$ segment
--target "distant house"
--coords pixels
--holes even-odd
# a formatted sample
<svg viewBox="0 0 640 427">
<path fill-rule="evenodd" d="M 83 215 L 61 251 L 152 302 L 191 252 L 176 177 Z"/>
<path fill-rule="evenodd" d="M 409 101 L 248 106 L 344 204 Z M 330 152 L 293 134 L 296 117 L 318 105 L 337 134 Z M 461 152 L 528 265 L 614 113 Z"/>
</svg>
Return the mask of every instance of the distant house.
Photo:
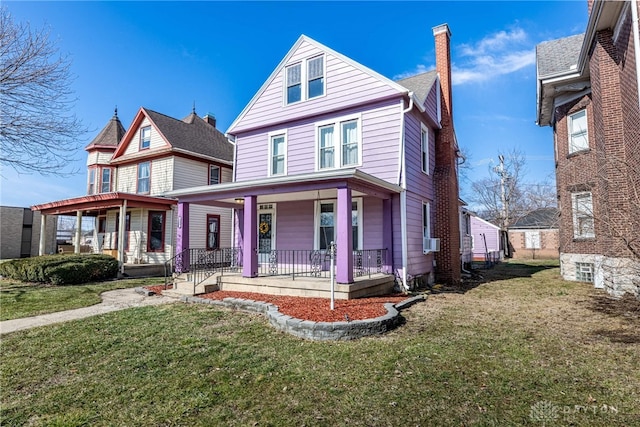
<svg viewBox="0 0 640 427">
<path fill-rule="evenodd" d="M 535 259 L 548 258 L 557 259 L 559 256 L 559 234 L 558 229 L 559 213 L 557 208 L 542 208 L 533 211 L 520 218 L 508 229 L 509 241 L 512 245 L 513 255 L 513 259 Z"/>
<path fill-rule="evenodd" d="M 0 259 L 8 259 L 29 257 L 38 255 L 40 250 L 46 254 L 56 253 L 56 231 L 57 225 L 55 222 L 47 223 L 44 229 L 40 213 L 32 211 L 28 208 L 4 206 L 0 206 Z M 45 236 L 46 244 L 41 249 L 39 245 L 42 242 L 41 235 Z"/>
<path fill-rule="evenodd" d="M 471 218 L 474 214 L 463 206 L 467 205 L 461 201 L 460 214 L 460 245 L 461 261 L 464 269 L 470 269 L 473 261 L 473 237 L 471 227 Z"/>
<path fill-rule="evenodd" d="M 31 207 L 34 211 L 42 213 L 44 218 L 55 215 L 77 215 L 76 229 L 81 231 L 83 219 L 90 218 L 94 223 L 94 235 L 83 239 L 90 243 L 94 252 L 108 253 L 119 259 L 122 264 L 162 264 L 174 256 L 179 225 L 175 208 L 178 201 L 160 196 L 165 192 L 197 185 L 213 187 L 232 180 L 233 146 L 215 126 L 215 119 L 211 116 L 199 117 L 194 111 L 181 121 L 146 108 L 140 108 L 128 130 L 124 129 L 116 113 L 106 126 L 87 147 L 87 195 L 46 203 Z M 231 244 L 231 209 L 193 204 L 186 218 L 191 224 L 191 241 L 200 248 L 211 250 Z M 82 239 L 78 234 L 74 239 L 77 253 Z"/>
<path fill-rule="evenodd" d="M 500 261 L 504 258 L 503 243 L 503 233 L 500 227 L 485 220 L 479 217 L 476 214 L 470 213 L 470 222 L 472 241 L 473 262 L 496 262 Z"/>
<path fill-rule="evenodd" d="M 389 291 L 396 279 L 406 290 L 416 281 L 459 281 L 461 267 L 457 167 L 458 148 L 452 120 L 451 70 L 449 58 L 450 33 L 447 24 L 434 28 L 436 51 L 436 70 L 397 81 L 393 81 L 308 37 L 301 36 L 227 131 L 237 150 L 234 167 L 235 181 L 215 187 L 203 186 L 167 192 L 166 196 L 179 198 L 179 211 L 195 203 L 224 206 L 235 203 L 235 245 L 242 255 L 236 261 L 242 264 L 240 278 L 227 274 L 210 280 L 225 289 L 256 290 L 263 292 L 312 294 L 318 286 L 328 293 L 328 280 L 311 283 L 262 280 L 262 276 L 295 275 L 329 278 L 329 251 L 335 241 L 337 254 L 335 274 L 341 297 L 346 298 Z M 189 249 L 193 244 L 184 235 L 177 246 Z"/>
<path fill-rule="evenodd" d="M 639 1 L 588 1 L 589 17 L 585 33 L 539 44 L 536 49 L 537 71 L 537 121 L 540 126 L 551 126 L 554 134 L 557 193 L 561 216 L 559 223 L 561 273 L 565 279 L 590 282 L 616 296 L 627 293 L 640 296 L 640 83 L 640 33 L 638 27 Z"/>
</svg>

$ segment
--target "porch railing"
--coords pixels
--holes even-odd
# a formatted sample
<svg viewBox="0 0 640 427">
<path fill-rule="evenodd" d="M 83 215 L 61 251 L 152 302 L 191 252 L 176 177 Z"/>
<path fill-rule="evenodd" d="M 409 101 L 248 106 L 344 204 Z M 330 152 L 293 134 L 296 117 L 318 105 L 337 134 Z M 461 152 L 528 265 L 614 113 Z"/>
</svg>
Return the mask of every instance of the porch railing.
<svg viewBox="0 0 640 427">
<path fill-rule="evenodd" d="M 211 250 L 200 248 L 190 248 L 181 252 L 165 263 L 165 290 L 167 286 L 168 277 L 175 273 L 188 273 L 191 281 L 194 287 L 213 275 L 217 273 L 232 272 L 240 271 L 242 267 L 242 248 L 224 248 Z"/>
</svg>

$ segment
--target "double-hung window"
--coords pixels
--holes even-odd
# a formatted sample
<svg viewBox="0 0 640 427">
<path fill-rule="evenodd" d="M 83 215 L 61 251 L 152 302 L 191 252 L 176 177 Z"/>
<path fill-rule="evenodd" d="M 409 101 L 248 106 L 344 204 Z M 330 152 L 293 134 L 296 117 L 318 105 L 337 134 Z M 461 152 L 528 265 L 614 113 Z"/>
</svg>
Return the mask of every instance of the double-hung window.
<svg viewBox="0 0 640 427">
<path fill-rule="evenodd" d="M 111 191 L 111 168 L 103 168 L 101 171 L 101 177 L 100 192 L 102 193 L 106 193 Z"/>
<path fill-rule="evenodd" d="M 151 137 L 151 126 L 147 126 L 140 129 L 140 149 L 147 149 L 150 147 Z"/>
<path fill-rule="evenodd" d="M 325 250 L 329 248 L 331 241 L 336 242 L 337 236 L 336 232 L 337 228 L 337 214 L 336 216 L 337 204 L 335 201 L 320 201 L 317 206 L 317 230 L 316 247 L 321 250 Z M 353 250 L 359 250 L 362 246 L 362 242 L 363 236 L 361 228 L 362 220 L 362 198 L 352 199 L 351 210 L 352 240 Z"/>
<path fill-rule="evenodd" d="M 215 185 L 220 183 L 220 167 L 215 165 L 210 165 L 209 168 L 209 177 L 208 184 L 211 185 Z"/>
<path fill-rule="evenodd" d="M 431 229 L 430 208 L 430 204 L 427 202 L 423 202 L 422 207 L 423 207 L 422 211 L 423 227 L 423 238 L 426 239 L 430 239 L 431 237 Z"/>
<path fill-rule="evenodd" d="M 429 174 L 429 136 L 428 129 L 423 125 L 421 125 L 421 162 L 422 170 L 425 174 Z"/>
<path fill-rule="evenodd" d="M 91 168 L 89 169 L 88 174 L 88 185 L 87 194 L 91 195 L 95 193 L 96 168 Z"/>
<path fill-rule="evenodd" d="M 581 110 L 568 116 L 569 146 L 569 153 L 572 153 L 589 149 L 587 119 L 586 110 Z"/>
<path fill-rule="evenodd" d="M 574 238 L 591 238 L 595 237 L 595 232 L 593 212 L 593 207 L 592 194 L 589 192 L 584 192 L 580 193 L 572 193 L 572 204 L 574 228 Z"/>
<path fill-rule="evenodd" d="M 317 170 L 357 166 L 361 164 L 361 143 L 360 120 L 358 117 L 354 118 L 351 117 L 327 123 L 321 123 L 316 126 L 317 156 Z"/>
<path fill-rule="evenodd" d="M 300 63 L 286 67 L 286 103 L 289 104 L 295 103 L 301 101 L 302 97 L 301 82 L 301 68 L 302 64 Z"/>
<path fill-rule="evenodd" d="M 325 95 L 325 72 L 324 55 L 320 55 L 285 67 L 285 105 L 293 104 L 299 102 L 308 100 Z"/>
<path fill-rule="evenodd" d="M 286 175 L 286 153 L 287 149 L 286 144 L 286 133 L 269 134 L 269 162 L 270 166 L 269 174 L 270 176 L 279 175 Z"/>
<path fill-rule="evenodd" d="M 148 160 L 147 162 L 143 162 L 138 165 L 137 184 L 137 188 L 136 192 L 145 194 L 150 192 L 150 163 Z"/>
</svg>

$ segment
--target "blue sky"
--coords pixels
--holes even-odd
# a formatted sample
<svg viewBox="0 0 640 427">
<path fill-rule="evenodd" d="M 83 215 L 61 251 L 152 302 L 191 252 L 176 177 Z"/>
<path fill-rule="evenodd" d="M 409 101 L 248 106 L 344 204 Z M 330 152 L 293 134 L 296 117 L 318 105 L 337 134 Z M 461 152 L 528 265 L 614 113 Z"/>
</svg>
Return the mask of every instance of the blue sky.
<svg viewBox="0 0 640 427">
<path fill-rule="evenodd" d="M 33 28 L 49 27 L 61 53 L 70 55 L 75 79 L 72 86 L 78 99 L 73 111 L 90 130 L 81 142 L 85 147 L 110 119 L 116 105 L 123 124 L 127 129 L 141 105 L 179 119 L 190 113 L 194 104 L 199 115 L 214 113 L 220 130 L 226 130 L 299 37 L 304 34 L 390 78 L 404 77 L 434 68 L 434 46 L 432 27 L 447 22 L 452 32 L 453 94 L 454 119 L 459 144 L 470 154 L 470 181 L 488 176 L 491 162 L 497 160 L 498 152 L 518 148 L 527 155 L 527 181 L 536 182 L 554 178 L 552 130 L 535 125 L 536 82 L 535 44 L 584 32 L 587 19 L 587 0 L 535 2 L 517 1 L 301 2 L 20 2 L 4 0 L 15 21 L 29 22 Z M 19 174 L 8 168 L 2 170 L 0 180 L 0 205 L 27 206 L 86 194 L 86 152 L 80 148 L 77 154 L 78 161 L 68 167 L 82 170 L 81 174 L 65 178 Z"/>
</svg>

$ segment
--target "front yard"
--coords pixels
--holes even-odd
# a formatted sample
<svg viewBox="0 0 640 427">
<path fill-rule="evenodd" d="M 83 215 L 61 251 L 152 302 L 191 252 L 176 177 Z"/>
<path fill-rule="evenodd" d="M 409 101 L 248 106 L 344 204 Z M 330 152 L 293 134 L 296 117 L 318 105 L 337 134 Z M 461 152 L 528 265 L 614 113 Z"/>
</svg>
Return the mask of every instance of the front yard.
<svg viewBox="0 0 640 427">
<path fill-rule="evenodd" d="M 10 334 L 2 338 L 0 376 L 1 425 L 203 425 L 310 425 L 414 426 L 531 425 L 630 426 L 640 418 L 640 370 L 636 369 L 640 352 L 640 304 L 635 300 L 614 301 L 588 284 L 561 281 L 557 268 L 544 263 L 526 264 L 502 264 L 484 275 L 486 281 L 428 296 L 428 300 L 402 312 L 407 323 L 387 335 L 352 342 L 322 343 L 303 341 L 272 329 L 261 316 L 198 305 L 175 304 L 130 309 L 87 319 Z"/>
</svg>

